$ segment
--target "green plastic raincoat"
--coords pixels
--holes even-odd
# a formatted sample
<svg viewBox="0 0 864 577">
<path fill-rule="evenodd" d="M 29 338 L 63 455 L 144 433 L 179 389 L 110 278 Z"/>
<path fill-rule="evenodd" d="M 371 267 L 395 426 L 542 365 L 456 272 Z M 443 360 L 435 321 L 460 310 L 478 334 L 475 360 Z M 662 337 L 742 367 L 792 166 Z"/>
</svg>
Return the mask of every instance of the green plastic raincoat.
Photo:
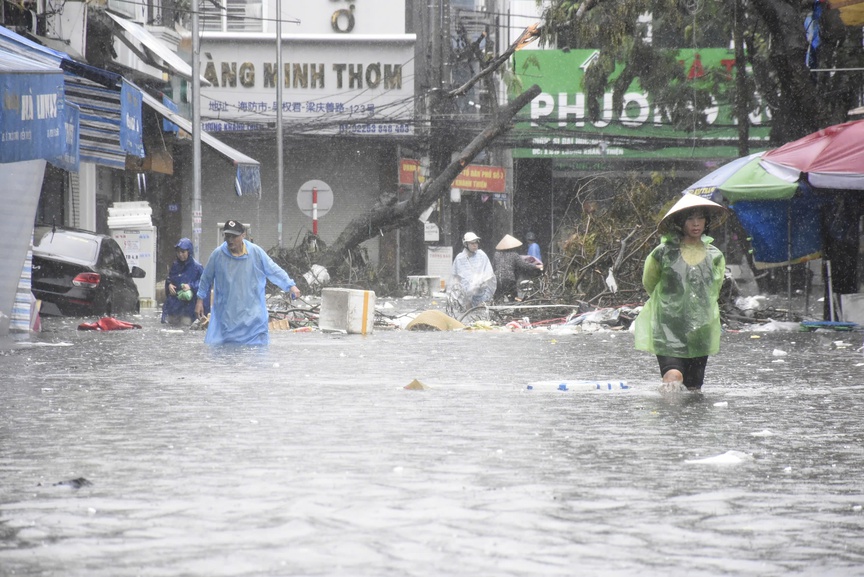
<svg viewBox="0 0 864 577">
<path fill-rule="evenodd" d="M 643 272 L 643 284 L 650 297 L 635 321 L 635 348 L 659 355 L 681 358 L 693 358 L 716 354 L 719 350 L 721 328 L 718 300 L 725 273 L 725 258 L 720 250 L 713 246 L 711 237 L 703 235 L 704 257 L 694 265 L 688 264 L 682 254 L 682 246 L 677 235 L 665 235 L 646 260 Z M 698 246 L 689 255 L 698 254 L 702 251 Z"/>
</svg>

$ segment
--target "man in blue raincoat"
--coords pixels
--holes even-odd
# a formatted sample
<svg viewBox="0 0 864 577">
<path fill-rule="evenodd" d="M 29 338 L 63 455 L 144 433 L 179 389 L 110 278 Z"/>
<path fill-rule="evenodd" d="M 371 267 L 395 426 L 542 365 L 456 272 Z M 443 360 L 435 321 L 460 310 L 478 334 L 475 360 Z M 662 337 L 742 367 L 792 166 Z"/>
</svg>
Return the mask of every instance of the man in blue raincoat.
<svg viewBox="0 0 864 577">
<path fill-rule="evenodd" d="M 267 279 L 283 290 L 291 292 L 295 297 L 300 295 L 300 291 L 289 275 L 270 258 L 265 251 L 258 246 L 245 240 L 245 226 L 237 220 L 228 220 L 223 227 L 224 242 L 212 252 L 202 274 L 197 292 L 196 315 L 200 318 L 204 318 L 204 300 L 213 286 L 214 296 L 211 306 L 211 314 L 205 339 L 207 344 L 221 344 L 226 343 L 250 345 L 269 344 L 268 314 L 266 304 L 265 288 Z"/>
</svg>

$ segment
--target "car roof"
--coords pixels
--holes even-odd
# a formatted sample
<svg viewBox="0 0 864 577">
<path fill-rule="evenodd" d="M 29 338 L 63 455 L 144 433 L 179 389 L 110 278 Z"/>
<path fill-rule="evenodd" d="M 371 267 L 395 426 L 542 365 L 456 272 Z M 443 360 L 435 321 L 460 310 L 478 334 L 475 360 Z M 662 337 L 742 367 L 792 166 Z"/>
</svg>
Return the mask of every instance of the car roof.
<svg viewBox="0 0 864 577">
<path fill-rule="evenodd" d="M 78 228 L 50 225 L 52 224 L 37 223 L 34 228 L 34 237 L 39 238 L 48 232 L 51 232 L 53 226 L 55 233 L 61 233 L 100 238 L 98 239 L 113 238 L 108 235 Z"/>
<path fill-rule="evenodd" d="M 100 246 L 112 238 L 106 235 L 80 229 L 47 226 L 37 225 L 34 230 L 33 256 L 78 263 L 89 266 L 94 265 L 98 260 Z"/>
</svg>

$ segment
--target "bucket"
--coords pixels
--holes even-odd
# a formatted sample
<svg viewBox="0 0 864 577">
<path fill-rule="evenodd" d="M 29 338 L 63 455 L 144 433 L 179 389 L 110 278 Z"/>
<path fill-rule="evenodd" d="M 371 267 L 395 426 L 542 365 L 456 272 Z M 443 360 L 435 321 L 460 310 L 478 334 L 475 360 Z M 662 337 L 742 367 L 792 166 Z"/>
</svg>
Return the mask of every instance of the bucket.
<svg viewBox="0 0 864 577">
<path fill-rule="evenodd" d="M 340 331 L 352 334 L 369 334 L 373 332 L 375 301 L 375 291 L 368 291 L 337 288 L 322 288 L 319 321 L 319 328 L 323 331 Z"/>
</svg>

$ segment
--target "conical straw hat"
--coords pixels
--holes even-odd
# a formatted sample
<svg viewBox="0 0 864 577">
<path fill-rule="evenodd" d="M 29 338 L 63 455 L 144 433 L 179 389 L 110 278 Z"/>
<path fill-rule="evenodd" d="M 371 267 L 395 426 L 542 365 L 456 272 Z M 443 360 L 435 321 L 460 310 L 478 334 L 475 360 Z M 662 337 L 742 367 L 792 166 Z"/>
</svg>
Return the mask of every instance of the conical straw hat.
<svg viewBox="0 0 864 577">
<path fill-rule="evenodd" d="M 496 246 L 496 250 L 506 250 L 516 248 L 522 246 L 522 242 L 507 233 Z"/>
<path fill-rule="evenodd" d="M 673 223 L 672 215 L 693 208 L 702 208 L 710 215 L 712 227 L 720 224 L 725 221 L 728 215 L 727 209 L 720 204 L 693 194 L 685 193 L 672 207 L 663 218 L 658 225 L 658 230 L 663 234 L 671 232 Z"/>
</svg>

